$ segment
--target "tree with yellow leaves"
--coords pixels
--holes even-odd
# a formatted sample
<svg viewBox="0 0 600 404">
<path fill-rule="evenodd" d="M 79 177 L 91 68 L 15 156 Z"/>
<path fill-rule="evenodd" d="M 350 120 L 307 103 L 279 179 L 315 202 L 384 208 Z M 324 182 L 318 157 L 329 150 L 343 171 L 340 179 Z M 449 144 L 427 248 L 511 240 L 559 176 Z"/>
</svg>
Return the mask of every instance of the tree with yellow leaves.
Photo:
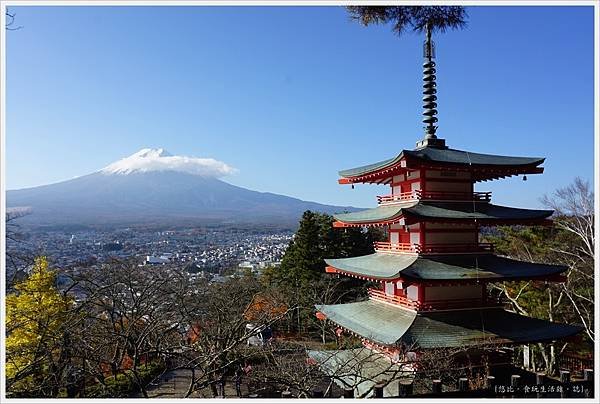
<svg viewBox="0 0 600 404">
<path fill-rule="evenodd" d="M 48 268 L 48 260 L 44 257 L 39 257 L 35 261 L 29 276 L 14 286 L 15 292 L 6 296 L 6 362 L 5 371 L 7 394 L 13 396 L 44 396 L 56 397 L 62 384 L 64 369 L 65 351 L 69 349 L 67 328 L 69 313 L 73 305 L 73 300 L 56 290 L 56 273 Z"/>
</svg>

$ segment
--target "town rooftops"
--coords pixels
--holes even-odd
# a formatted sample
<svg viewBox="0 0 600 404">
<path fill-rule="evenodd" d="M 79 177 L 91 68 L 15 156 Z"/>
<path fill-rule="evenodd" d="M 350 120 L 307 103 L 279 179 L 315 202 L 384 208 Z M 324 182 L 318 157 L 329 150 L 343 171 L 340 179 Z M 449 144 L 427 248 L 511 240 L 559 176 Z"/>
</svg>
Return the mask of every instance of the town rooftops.
<svg viewBox="0 0 600 404">
<path fill-rule="evenodd" d="M 520 261 L 489 254 L 462 254 L 427 256 L 426 257 L 408 254 L 378 253 L 351 258 L 333 259 L 326 259 L 326 264 L 340 272 L 355 276 L 381 280 L 404 279 L 432 280 L 436 281 L 449 280 L 499 280 L 540 279 L 557 275 L 567 270 L 567 266 L 532 263 Z"/>
<path fill-rule="evenodd" d="M 411 168 L 417 168 L 422 165 L 434 167 L 452 167 L 467 166 L 472 170 L 489 169 L 489 173 L 485 174 L 481 173 L 473 179 L 478 180 L 492 179 L 510 175 L 534 173 L 540 173 L 544 170 L 536 166 L 543 163 L 546 158 L 536 157 L 520 157 L 483 154 L 448 148 L 424 147 L 416 150 L 403 150 L 395 157 L 371 164 L 339 171 L 340 176 L 353 182 L 363 182 L 365 176 L 372 175 L 387 171 L 392 175 L 391 170 L 402 167 Z"/>
<path fill-rule="evenodd" d="M 333 305 L 317 305 L 316 309 L 330 320 L 343 328 L 378 344 L 389 346 L 405 345 L 408 349 L 450 347 L 463 347 L 484 344 L 529 343 L 556 340 L 574 335 L 581 331 L 581 327 L 551 322 L 523 316 L 498 308 L 457 310 L 419 313 L 391 304 L 369 300 L 353 303 Z"/>
<path fill-rule="evenodd" d="M 501 206 L 488 203 L 454 202 L 433 202 L 418 200 L 420 201 L 410 201 L 392 205 L 384 205 L 374 208 L 348 213 L 335 214 L 334 218 L 339 222 L 336 226 L 353 225 L 383 224 L 398 223 L 403 217 L 407 225 L 411 222 L 440 220 L 444 221 L 453 220 L 475 219 L 492 224 L 496 221 L 500 223 L 514 221 L 542 220 L 552 215 L 553 210 L 539 210 L 525 209 Z"/>
</svg>

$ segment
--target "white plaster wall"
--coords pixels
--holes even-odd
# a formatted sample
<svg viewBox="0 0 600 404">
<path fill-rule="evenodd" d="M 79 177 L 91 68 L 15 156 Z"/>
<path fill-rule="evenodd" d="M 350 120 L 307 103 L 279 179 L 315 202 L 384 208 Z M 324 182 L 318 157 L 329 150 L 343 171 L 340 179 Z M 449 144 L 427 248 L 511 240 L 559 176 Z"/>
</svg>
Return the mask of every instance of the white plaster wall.
<svg viewBox="0 0 600 404">
<path fill-rule="evenodd" d="M 417 233 L 411 232 L 410 235 L 410 243 L 413 244 L 418 244 L 420 241 L 420 235 L 417 231 Z"/>
<path fill-rule="evenodd" d="M 394 286 L 393 282 L 385 282 L 385 293 L 388 295 L 394 295 Z"/>
<path fill-rule="evenodd" d="M 418 287 L 414 285 L 410 285 L 406 290 L 405 294 L 409 299 L 416 300 L 418 299 Z"/>
</svg>

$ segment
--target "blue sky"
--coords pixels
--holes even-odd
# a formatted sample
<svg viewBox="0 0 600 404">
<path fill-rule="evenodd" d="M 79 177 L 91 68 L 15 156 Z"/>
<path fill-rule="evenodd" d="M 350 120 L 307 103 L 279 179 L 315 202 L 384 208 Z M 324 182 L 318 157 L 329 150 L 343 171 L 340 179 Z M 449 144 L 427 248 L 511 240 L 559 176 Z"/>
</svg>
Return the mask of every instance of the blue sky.
<svg viewBox="0 0 600 404">
<path fill-rule="evenodd" d="M 173 154 L 216 158 L 240 170 L 223 180 L 255 190 L 273 192 L 325 203 L 360 206 L 375 205 L 375 195 L 388 193 L 386 188 L 359 184 L 354 190 L 337 184 L 337 171 L 389 158 L 404 148 L 412 149 L 421 136 L 421 35 L 409 33 L 398 39 L 387 26 L 364 27 L 350 20 L 343 7 L 20 7 L 11 7 L 22 30 L 7 32 L 7 105 L 6 170 L 7 190 L 56 182 L 92 172 L 145 147 L 163 147 Z M 594 158 L 593 7 L 468 7 L 469 25 L 465 30 L 436 35 L 438 72 L 439 134 L 450 147 L 482 153 L 547 157 L 545 174 L 478 184 L 477 190 L 494 192 L 493 201 L 514 206 L 538 207 L 540 195 L 570 183 L 576 175 L 592 181 Z"/>
</svg>

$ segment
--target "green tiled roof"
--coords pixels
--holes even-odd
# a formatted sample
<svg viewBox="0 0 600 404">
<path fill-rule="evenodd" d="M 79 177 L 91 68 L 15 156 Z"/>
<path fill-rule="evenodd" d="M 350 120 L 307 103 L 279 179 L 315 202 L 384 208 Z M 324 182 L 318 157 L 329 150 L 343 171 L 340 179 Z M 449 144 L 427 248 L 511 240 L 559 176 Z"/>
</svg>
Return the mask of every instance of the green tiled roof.
<svg viewBox="0 0 600 404">
<path fill-rule="evenodd" d="M 406 209 L 415 205 L 419 202 L 413 201 L 411 202 L 386 206 L 380 206 L 376 208 L 369 209 L 348 213 L 333 214 L 334 218 L 345 223 L 361 223 L 376 222 L 384 220 L 390 220 L 402 215 L 402 209 Z"/>
<path fill-rule="evenodd" d="M 405 155 L 414 157 L 425 160 L 446 163 L 465 164 L 495 166 L 513 166 L 536 165 L 542 164 L 545 158 L 539 157 L 520 157 L 485 154 L 471 152 L 454 149 L 443 149 L 428 147 L 410 151 L 406 150 L 402 151 Z"/>
<path fill-rule="evenodd" d="M 485 343 L 526 343 L 547 341 L 561 339 L 581 332 L 581 327 L 547 321 L 523 316 L 499 308 L 485 309 L 459 310 L 417 313 L 389 304 L 368 300 L 348 304 L 315 306 L 330 320 L 343 327 L 372 341 L 385 345 L 405 345 L 412 348 L 460 347 Z"/>
<path fill-rule="evenodd" d="M 395 307 L 390 304 L 376 302 L 372 300 L 345 304 L 333 305 L 317 305 L 316 309 L 326 315 L 328 319 L 357 334 L 373 341 L 387 345 L 392 345 L 396 343 L 402 335 L 406 333 L 413 323 L 416 317 L 416 312 Z"/>
<path fill-rule="evenodd" d="M 364 347 L 351 349 L 319 351 L 315 350 L 308 350 L 306 354 L 320 365 L 322 371 L 336 382 L 341 387 L 353 386 L 355 391 L 355 397 L 372 396 L 372 387 L 378 383 L 388 383 L 392 380 L 398 383 L 400 380 L 413 381 L 415 374 L 412 367 L 392 362 L 389 357 Z M 384 396 L 398 397 L 397 386 L 391 383 L 384 388 Z"/>
<path fill-rule="evenodd" d="M 333 218 L 344 223 L 353 224 L 368 223 L 393 220 L 405 214 L 411 215 L 427 219 L 467 219 L 494 220 L 532 220 L 548 218 L 554 212 L 551 210 L 539 210 L 525 209 L 501 206 L 488 203 L 454 202 L 431 202 L 419 201 L 392 205 L 384 205 L 376 208 L 347 213 L 335 214 Z"/>
<path fill-rule="evenodd" d="M 426 147 L 418 150 L 404 150 L 396 157 L 375 163 L 355 168 L 340 171 L 339 175 L 343 177 L 352 177 L 364 175 L 393 165 L 400 161 L 404 156 L 408 156 L 426 161 L 449 164 L 497 166 L 528 166 L 532 165 L 536 166 L 542 163 L 546 159 L 539 157 L 519 157 L 495 155 L 476 153 L 453 149 L 443 149 L 431 147 Z"/>
<path fill-rule="evenodd" d="M 394 279 L 399 277 L 401 272 L 409 268 L 419 259 L 417 255 L 407 254 L 376 253 L 368 255 L 350 258 L 334 259 L 325 259 L 327 265 L 349 273 L 382 279 Z"/>
<path fill-rule="evenodd" d="M 327 264 L 342 271 L 384 280 L 386 279 L 409 278 L 427 280 L 504 279 L 510 279 L 531 278 L 548 276 L 564 272 L 568 267 L 560 265 L 539 264 L 514 260 L 489 254 L 440 255 L 424 257 L 406 254 L 382 253 L 376 253 L 368 255 L 350 258 L 336 259 L 325 259 Z"/>
</svg>

